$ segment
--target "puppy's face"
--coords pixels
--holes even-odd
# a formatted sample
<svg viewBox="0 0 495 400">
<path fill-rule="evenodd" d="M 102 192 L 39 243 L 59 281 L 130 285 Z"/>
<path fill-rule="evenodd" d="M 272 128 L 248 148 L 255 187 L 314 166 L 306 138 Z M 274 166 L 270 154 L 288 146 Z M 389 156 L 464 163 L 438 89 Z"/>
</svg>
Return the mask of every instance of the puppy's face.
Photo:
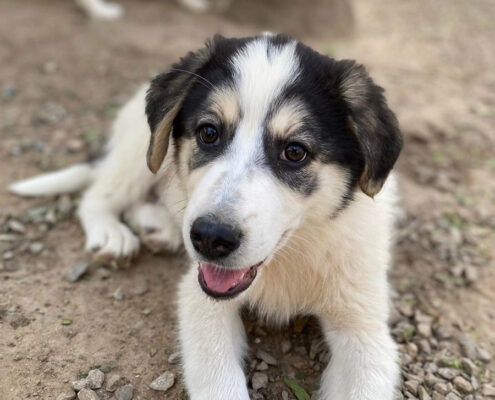
<svg viewBox="0 0 495 400">
<path fill-rule="evenodd" d="M 151 168 L 156 170 L 164 156 L 163 149 L 172 131 L 174 157 L 188 196 L 183 227 L 184 243 L 191 257 L 199 261 L 199 282 L 205 292 L 217 298 L 233 297 L 249 287 L 262 264 L 266 264 L 307 217 L 332 220 L 352 201 L 353 193 L 360 188 L 372 196 L 379 190 L 398 154 L 401 142 L 395 119 L 386 106 L 380 90 L 368 78 L 363 68 L 349 62 L 337 62 L 321 55 L 301 44 L 282 36 L 265 36 L 240 40 L 217 38 L 206 50 L 191 54 L 170 72 L 157 78 L 152 85 L 148 97 L 147 114 L 153 134 L 148 159 Z"/>
</svg>

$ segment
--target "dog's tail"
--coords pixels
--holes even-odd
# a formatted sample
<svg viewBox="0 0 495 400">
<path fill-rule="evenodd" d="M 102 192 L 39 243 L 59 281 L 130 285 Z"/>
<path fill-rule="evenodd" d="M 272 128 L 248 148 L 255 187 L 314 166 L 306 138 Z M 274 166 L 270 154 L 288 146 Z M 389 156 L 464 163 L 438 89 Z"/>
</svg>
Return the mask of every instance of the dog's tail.
<svg viewBox="0 0 495 400">
<path fill-rule="evenodd" d="M 91 183 L 93 176 L 93 167 L 88 163 L 84 163 L 71 166 L 61 170 L 36 176 L 28 179 L 15 182 L 8 187 L 9 191 L 17 195 L 30 197 L 41 196 L 45 196 L 68 193 L 79 191 L 87 186 Z"/>
</svg>

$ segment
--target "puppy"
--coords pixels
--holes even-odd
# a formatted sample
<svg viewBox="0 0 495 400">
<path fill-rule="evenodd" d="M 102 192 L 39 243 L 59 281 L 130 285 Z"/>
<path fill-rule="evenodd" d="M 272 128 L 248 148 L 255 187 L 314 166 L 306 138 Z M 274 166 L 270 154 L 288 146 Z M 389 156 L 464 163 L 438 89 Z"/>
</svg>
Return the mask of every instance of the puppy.
<svg viewBox="0 0 495 400">
<path fill-rule="evenodd" d="M 105 158 L 95 165 L 84 164 L 12 185 L 9 189 L 21 195 L 40 195 L 73 191 L 87 185 L 78 213 L 86 234 L 88 249 L 114 259 L 130 257 L 138 251 L 140 240 L 173 250 L 184 244 L 190 258 L 190 268 L 179 284 L 179 320 L 185 383 L 192 400 L 249 400 L 243 362 L 246 351 L 246 337 L 238 310 L 248 305 L 273 322 L 283 324 L 296 314 L 309 313 L 317 316 L 333 356 L 322 376 L 319 398 L 327 400 L 392 400 L 398 377 L 397 353 L 387 325 L 388 309 L 387 269 L 390 263 L 390 245 L 394 219 L 395 184 L 393 178 L 387 178 L 401 150 L 402 140 L 396 119 L 387 105 L 381 88 L 374 84 L 363 67 L 350 60 L 337 61 L 320 54 L 301 43 L 283 35 L 268 35 L 238 39 L 213 38 L 206 47 L 191 53 L 140 90 L 117 116 Z M 154 202 L 146 201 L 151 188 L 159 198 Z M 122 214 L 135 233 L 121 221 Z"/>
</svg>

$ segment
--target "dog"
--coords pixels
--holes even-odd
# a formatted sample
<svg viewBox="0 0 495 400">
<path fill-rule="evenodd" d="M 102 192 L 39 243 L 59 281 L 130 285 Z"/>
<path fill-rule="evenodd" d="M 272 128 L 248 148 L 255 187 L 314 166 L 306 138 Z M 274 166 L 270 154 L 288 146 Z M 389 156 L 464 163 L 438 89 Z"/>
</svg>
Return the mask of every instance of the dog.
<svg viewBox="0 0 495 400">
<path fill-rule="evenodd" d="M 388 330 L 388 287 L 387 278 L 397 196 L 394 175 L 388 176 L 401 151 L 402 138 L 395 115 L 388 107 L 382 89 L 373 82 L 364 67 L 353 61 L 332 59 L 287 36 L 267 34 L 257 37 L 229 39 L 217 36 L 142 87 L 118 115 L 104 158 L 97 163 L 81 165 L 13 184 L 9 190 L 20 195 L 35 196 L 75 191 L 87 187 L 77 211 L 86 235 L 87 250 L 116 260 L 133 256 L 139 249 L 140 241 L 174 251 L 184 244 L 191 264 L 178 286 L 179 330 L 186 388 L 192 400 L 248 400 L 249 396 L 243 365 L 247 341 L 239 311 L 247 305 L 272 322 L 283 324 L 296 314 L 313 314 L 318 318 L 333 356 L 322 376 L 319 398 L 327 400 L 392 400 L 399 375 L 396 347 Z"/>
<path fill-rule="evenodd" d="M 103 0 L 75 0 L 77 5 L 89 16 L 95 19 L 108 20 L 121 19 L 124 14 L 124 8 L 120 4 Z M 212 11 L 222 12 L 228 9 L 232 0 L 178 0 L 179 3 L 185 8 L 192 12 L 201 13 Z"/>
</svg>

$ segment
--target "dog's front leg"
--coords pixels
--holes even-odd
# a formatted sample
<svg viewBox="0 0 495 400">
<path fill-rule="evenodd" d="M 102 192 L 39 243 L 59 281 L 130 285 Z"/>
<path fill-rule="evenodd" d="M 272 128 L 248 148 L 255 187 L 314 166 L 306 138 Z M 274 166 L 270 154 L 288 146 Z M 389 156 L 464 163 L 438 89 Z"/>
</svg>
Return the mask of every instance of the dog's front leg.
<svg viewBox="0 0 495 400">
<path fill-rule="evenodd" d="M 323 375 L 320 393 L 320 400 L 392 400 L 399 375 L 396 348 L 395 344 L 390 336 L 386 323 L 379 323 L 374 330 L 369 324 L 361 329 L 355 327 L 360 326 L 359 322 L 354 328 L 340 329 L 333 327 L 331 323 L 324 323 L 325 334 L 331 348 L 332 356 L 329 364 Z"/>
<path fill-rule="evenodd" d="M 249 400 L 245 376 L 242 367 L 243 356 L 246 345 L 245 331 L 239 313 L 239 304 L 236 300 L 216 301 L 209 298 L 202 292 L 197 280 L 197 269 L 193 266 L 183 280 L 179 288 L 179 317 L 180 333 L 185 381 L 191 400 Z"/>
</svg>

